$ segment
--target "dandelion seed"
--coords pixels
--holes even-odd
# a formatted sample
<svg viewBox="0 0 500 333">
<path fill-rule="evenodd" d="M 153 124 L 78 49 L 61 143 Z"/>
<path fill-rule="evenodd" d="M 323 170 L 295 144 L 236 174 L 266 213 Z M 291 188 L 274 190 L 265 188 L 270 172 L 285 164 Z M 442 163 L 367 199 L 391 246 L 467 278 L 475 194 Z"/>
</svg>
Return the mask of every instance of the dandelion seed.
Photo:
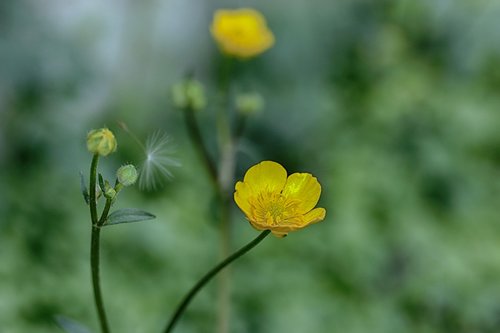
<svg viewBox="0 0 500 333">
<path fill-rule="evenodd" d="M 164 185 L 166 180 L 173 178 L 173 175 L 170 170 L 171 167 L 179 167 L 181 166 L 180 162 L 173 157 L 175 150 L 170 137 L 162 131 L 157 131 L 151 134 L 147 139 L 145 145 L 132 133 L 124 122 L 118 122 L 120 127 L 132 137 L 141 148 L 144 154 L 144 160 L 139 170 L 138 185 L 141 190 L 155 190 Z"/>
<path fill-rule="evenodd" d="M 170 170 L 171 167 L 180 167 L 181 165 L 178 160 L 172 157 L 174 150 L 170 137 L 158 130 L 148 137 L 145 147 L 143 147 L 145 155 L 145 159 L 140 168 L 139 175 L 139 188 L 147 190 L 155 190 L 159 187 L 163 186 L 166 180 L 173 178 L 173 175 Z"/>
</svg>

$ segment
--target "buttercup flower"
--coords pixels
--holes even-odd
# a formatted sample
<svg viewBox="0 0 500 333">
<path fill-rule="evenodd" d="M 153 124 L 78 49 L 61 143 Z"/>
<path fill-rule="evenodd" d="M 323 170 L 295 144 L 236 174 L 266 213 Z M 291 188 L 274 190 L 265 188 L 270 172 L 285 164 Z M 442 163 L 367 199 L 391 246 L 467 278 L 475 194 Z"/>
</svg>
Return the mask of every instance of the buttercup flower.
<svg viewBox="0 0 500 333">
<path fill-rule="evenodd" d="M 98 154 L 102 156 L 106 156 L 111 153 L 115 151 L 117 147 L 117 143 L 114 135 L 109 129 L 105 128 L 95 129 L 90 131 L 87 136 L 87 147 L 89 151 L 94 154 Z"/>
<path fill-rule="evenodd" d="M 237 182 L 235 187 L 234 200 L 246 216 L 252 226 L 258 230 L 269 230 L 278 237 L 286 236 L 288 232 L 294 231 L 325 219 L 326 212 L 325 208 L 315 208 L 321 193 L 321 186 L 315 177 L 308 173 L 295 173 L 287 177 L 287 172 L 280 164 L 270 161 L 264 161 L 253 166 L 246 172 L 243 182 Z"/>
<path fill-rule="evenodd" d="M 213 21 L 210 29 L 211 33 L 223 52 L 230 55 L 242 58 L 249 58 L 261 54 L 274 44 L 274 35 L 268 28 L 265 19 L 261 13 L 253 9 L 244 8 L 235 10 L 217 10 L 214 15 Z"/>
</svg>

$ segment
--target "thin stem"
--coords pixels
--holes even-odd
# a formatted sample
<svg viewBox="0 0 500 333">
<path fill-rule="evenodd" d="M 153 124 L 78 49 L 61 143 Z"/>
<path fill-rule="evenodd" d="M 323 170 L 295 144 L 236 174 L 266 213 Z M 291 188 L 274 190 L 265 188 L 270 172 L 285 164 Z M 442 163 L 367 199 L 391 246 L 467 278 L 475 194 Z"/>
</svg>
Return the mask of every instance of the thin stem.
<svg viewBox="0 0 500 333">
<path fill-rule="evenodd" d="M 100 326 L 103 333 L 109 333 L 110 331 L 105 312 L 100 285 L 99 261 L 100 243 L 100 232 L 101 228 L 98 226 L 92 226 L 91 245 L 91 263 L 92 279 L 94 295 L 94 299 L 99 319 Z"/>
<path fill-rule="evenodd" d="M 220 244 L 220 251 L 221 259 L 227 257 L 230 253 L 230 247 L 231 239 L 230 228 L 231 224 L 230 217 L 230 201 L 231 187 L 233 187 L 235 163 L 234 142 L 231 133 L 231 110 L 230 89 L 235 63 L 233 58 L 228 57 L 224 57 L 219 72 L 218 80 L 218 85 L 220 104 L 216 114 L 216 121 L 219 150 L 220 154 L 218 176 L 218 185 L 221 217 L 220 232 L 221 237 Z M 227 333 L 229 330 L 229 322 L 231 306 L 230 301 L 230 273 L 227 269 L 218 277 L 217 300 L 217 311 L 215 332 L 220 333 Z"/>
<path fill-rule="evenodd" d="M 101 216 L 97 224 L 97 226 L 101 227 L 104 223 L 105 222 L 110 210 L 113 199 L 108 199 L 107 198 L 106 203 Z"/>
<path fill-rule="evenodd" d="M 230 272 L 229 267 L 221 272 L 217 279 L 217 307 L 217 311 L 216 332 L 221 333 L 229 332 L 229 321 L 231 310 L 230 297 L 231 299 L 231 289 L 230 285 L 231 283 Z M 226 196 L 220 197 L 220 212 L 221 216 L 220 235 L 220 258 L 221 260 L 229 256 L 231 249 L 231 232 L 230 215 L 231 207 L 229 198 Z"/>
<path fill-rule="evenodd" d="M 209 154 L 203 142 L 202 136 L 195 118 L 194 111 L 192 108 L 189 107 L 184 110 L 185 121 L 189 136 L 202 160 L 208 172 L 211 179 L 215 186 L 217 186 L 217 172 L 215 164 Z"/>
<path fill-rule="evenodd" d="M 238 115 L 236 127 L 233 139 L 234 142 L 238 142 L 241 137 L 242 137 L 244 130 L 246 126 L 248 116 L 246 115 Z"/>
<path fill-rule="evenodd" d="M 221 150 L 231 139 L 231 130 L 229 114 L 230 108 L 230 88 L 235 62 L 233 58 L 229 57 L 224 57 L 218 71 L 218 91 L 220 102 L 220 104 L 216 114 L 216 123 L 219 147 Z"/>
<path fill-rule="evenodd" d="M 97 167 L 99 158 L 99 154 L 95 153 L 93 157 L 91 164 L 90 173 L 89 196 L 90 206 L 91 221 L 93 225 L 97 224 L 98 219 L 97 214 L 96 190 L 96 179 Z"/>
<path fill-rule="evenodd" d="M 182 301 L 178 306 L 174 314 L 171 318 L 164 332 L 165 333 L 171 332 L 174 327 L 176 323 L 183 313 L 193 298 L 198 292 L 201 289 L 220 271 L 225 267 L 246 253 L 262 241 L 265 237 L 269 235 L 270 231 L 266 230 L 261 233 L 253 240 L 249 243 L 237 251 L 213 268 L 196 283 L 192 288 L 186 295 Z"/>
<path fill-rule="evenodd" d="M 94 154 L 91 165 L 90 172 L 89 196 L 90 206 L 90 211 L 92 224 L 90 258 L 91 272 L 94 296 L 94 300 L 98 315 L 102 333 L 109 333 L 110 331 L 105 312 L 100 285 L 99 267 L 100 249 L 100 227 L 98 223 L 96 193 L 96 181 L 97 167 L 99 158 L 99 154 Z M 104 212 L 101 218 L 107 218 L 107 212 L 105 217 Z"/>
</svg>

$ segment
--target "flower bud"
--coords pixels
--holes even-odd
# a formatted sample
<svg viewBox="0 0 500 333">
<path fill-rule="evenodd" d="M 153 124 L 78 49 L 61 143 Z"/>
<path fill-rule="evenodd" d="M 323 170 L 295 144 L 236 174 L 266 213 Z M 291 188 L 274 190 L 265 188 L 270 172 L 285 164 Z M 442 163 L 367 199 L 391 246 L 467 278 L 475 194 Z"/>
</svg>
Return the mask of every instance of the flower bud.
<svg viewBox="0 0 500 333">
<path fill-rule="evenodd" d="M 117 191 L 110 185 L 108 181 L 105 181 L 104 195 L 106 198 L 111 200 L 114 199 L 117 193 Z"/>
<path fill-rule="evenodd" d="M 256 93 L 244 93 L 236 96 L 235 105 L 238 112 L 242 114 L 247 115 L 255 114 L 262 111 L 264 107 L 264 100 L 260 94 Z"/>
<path fill-rule="evenodd" d="M 95 129 L 90 131 L 87 136 L 87 147 L 89 151 L 94 154 L 98 154 L 102 156 L 106 156 L 111 153 L 115 151 L 117 147 L 117 143 L 113 133 L 109 129 L 105 128 Z"/>
<path fill-rule="evenodd" d="M 120 184 L 124 186 L 128 186 L 133 185 L 136 181 L 138 177 L 137 171 L 134 165 L 129 164 L 121 167 L 117 170 L 117 178 Z"/>
<path fill-rule="evenodd" d="M 205 95 L 203 85 L 199 81 L 191 79 L 187 79 L 174 85 L 172 88 L 172 96 L 174 105 L 179 108 L 185 108 L 189 107 L 196 111 L 201 110 L 205 107 L 206 103 Z"/>
</svg>

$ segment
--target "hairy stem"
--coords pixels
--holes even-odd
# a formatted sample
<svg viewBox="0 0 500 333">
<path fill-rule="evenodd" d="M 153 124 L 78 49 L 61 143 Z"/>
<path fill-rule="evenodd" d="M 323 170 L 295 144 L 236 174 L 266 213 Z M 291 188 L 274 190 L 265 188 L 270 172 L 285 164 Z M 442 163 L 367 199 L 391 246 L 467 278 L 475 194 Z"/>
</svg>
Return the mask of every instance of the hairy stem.
<svg viewBox="0 0 500 333">
<path fill-rule="evenodd" d="M 242 256 L 250 250 L 261 242 L 265 237 L 269 235 L 270 231 L 269 230 L 265 230 L 249 243 L 237 251 L 213 268 L 198 281 L 186 295 L 178 306 L 175 312 L 168 323 L 163 333 L 168 333 L 172 331 L 175 325 L 191 301 L 198 292 L 220 271 L 225 267 L 234 261 Z"/>
</svg>

